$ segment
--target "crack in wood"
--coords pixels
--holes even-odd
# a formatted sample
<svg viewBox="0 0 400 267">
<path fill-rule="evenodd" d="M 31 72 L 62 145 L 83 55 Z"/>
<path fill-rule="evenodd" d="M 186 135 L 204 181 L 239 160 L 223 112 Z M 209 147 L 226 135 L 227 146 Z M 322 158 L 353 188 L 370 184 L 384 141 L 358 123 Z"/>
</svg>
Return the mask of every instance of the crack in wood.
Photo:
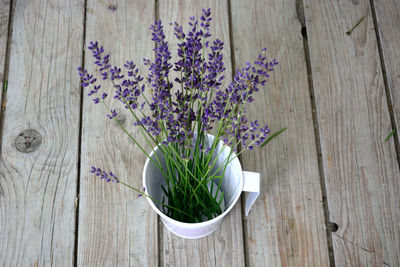
<svg viewBox="0 0 400 267">
<path fill-rule="evenodd" d="M 351 244 L 353 246 L 357 247 L 366 252 L 371 253 L 376 253 L 372 250 L 370 250 L 365 248 L 358 244 L 346 239 L 343 237 L 337 234 L 336 235 L 336 236 L 346 242 Z"/>
</svg>

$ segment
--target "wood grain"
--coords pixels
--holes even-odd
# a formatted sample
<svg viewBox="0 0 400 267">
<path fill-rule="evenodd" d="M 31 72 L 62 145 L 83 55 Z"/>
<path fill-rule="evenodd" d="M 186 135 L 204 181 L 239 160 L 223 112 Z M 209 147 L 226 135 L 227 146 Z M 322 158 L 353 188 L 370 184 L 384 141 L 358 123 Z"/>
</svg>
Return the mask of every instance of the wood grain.
<svg viewBox="0 0 400 267">
<path fill-rule="evenodd" d="M 310 57 L 318 118 L 323 162 L 330 216 L 330 220 L 338 224 L 338 231 L 332 234 L 336 266 L 400 266 L 400 201 L 399 197 L 400 187 L 400 174 L 393 142 L 384 142 L 385 137 L 391 132 L 391 125 L 378 51 L 376 36 L 370 8 L 370 1 L 318 1 L 306 0 L 305 5 L 305 13 L 310 51 Z M 364 16 L 366 16 L 362 23 L 349 36 L 344 34 Z"/>
<path fill-rule="evenodd" d="M 265 89 L 260 91 L 254 102 L 248 107 L 248 116 L 250 120 L 258 119 L 261 124 L 268 123 L 273 132 L 287 126 L 287 131 L 263 148 L 243 154 L 242 161 L 246 170 L 261 172 L 262 178 L 260 196 L 245 221 L 247 254 L 249 266 L 328 266 L 329 262 L 323 212 L 317 153 L 314 133 L 307 71 L 300 23 L 296 16 L 296 1 L 267 1 L 261 0 L 249 2 L 238 0 L 232 0 L 232 30 L 235 60 L 237 68 L 243 67 L 246 61 L 254 61 L 262 48 L 267 47 L 267 57 L 271 60 L 276 57 L 279 62 Z"/>
<path fill-rule="evenodd" d="M 83 106 L 82 141 L 81 174 L 79 213 L 78 255 L 78 266 L 157 266 L 158 262 L 157 229 L 157 220 L 156 213 L 152 211 L 145 198 L 139 198 L 135 192 L 118 184 L 107 184 L 89 172 L 91 166 L 99 167 L 108 171 L 112 171 L 123 181 L 137 188 L 142 188 L 141 175 L 146 156 L 129 139 L 127 135 L 112 121 L 106 117 L 107 112 L 102 105 L 95 105 L 85 91 Z M 109 3 L 105 1 L 89 1 L 87 7 L 86 34 L 86 49 L 91 41 L 98 40 L 111 55 L 111 65 L 122 65 L 128 60 L 133 60 L 145 74 L 145 68 L 141 62 L 144 57 L 153 58 L 151 35 L 148 28 L 155 18 L 154 10 L 155 6 L 154 1 L 141 0 L 129 1 L 115 1 L 115 10 L 109 9 Z M 133 125 L 133 121 L 131 116 L 120 103 L 114 100 L 110 106 L 125 116 L 125 126 L 141 145 L 145 143 L 139 132 Z M 91 52 L 88 48 L 85 57 L 85 68 L 92 71 L 95 69 Z M 111 84 L 109 80 L 102 83 L 110 98 L 115 94 Z M 144 148 L 149 151 L 149 147 Z"/>
<path fill-rule="evenodd" d="M 76 209 L 74 203 L 76 194 L 80 99 L 79 80 L 75 78 L 76 68 L 81 62 L 82 54 L 81 50 L 83 38 L 83 1 L 15 1 L 15 15 L 13 21 L 13 30 L 10 54 L 9 79 L 6 103 L 0 169 L 0 266 L 73 266 L 74 260 L 75 221 Z M 18 139 L 19 149 L 15 146 Z M 20 146 L 25 142 L 26 147 Z"/>
<path fill-rule="evenodd" d="M 381 46 L 382 50 L 383 62 L 386 70 L 386 74 L 391 101 L 393 106 L 395 122 L 397 130 L 397 133 L 400 129 L 400 93 L 398 89 L 400 86 L 400 52 L 398 48 L 400 43 L 400 2 L 394 0 L 382 1 L 373 1 L 377 23 Z M 398 133 L 393 137 L 399 136 Z"/>
<path fill-rule="evenodd" d="M 241 206 L 239 201 L 234 208 L 224 220 L 221 226 L 214 233 L 207 237 L 195 240 L 191 240 L 183 239 L 172 234 L 160 223 L 160 258 L 160 262 L 164 266 L 244 266 L 244 253 L 242 231 Z M 224 42 L 224 60 L 227 70 L 226 75 L 228 83 L 231 79 L 231 70 L 229 28 L 228 11 L 227 1 L 213 1 L 209 0 L 201 1 L 169 1 L 159 1 L 159 16 L 165 25 L 165 30 L 173 57 L 176 58 L 176 39 L 173 33 L 173 27 L 168 26 L 170 22 L 177 22 L 183 25 L 185 30 L 189 28 L 187 24 L 190 16 L 195 16 L 199 19 L 203 9 L 211 8 L 212 12 L 211 32 L 213 35 L 210 39 L 219 38 Z"/>
</svg>

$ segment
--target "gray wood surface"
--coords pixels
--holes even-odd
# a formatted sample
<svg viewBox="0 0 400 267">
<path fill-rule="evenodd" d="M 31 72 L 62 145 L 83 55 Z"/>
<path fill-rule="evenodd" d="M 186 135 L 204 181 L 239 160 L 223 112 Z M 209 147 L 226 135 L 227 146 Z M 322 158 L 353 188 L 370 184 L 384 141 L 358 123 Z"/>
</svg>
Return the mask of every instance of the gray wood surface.
<svg viewBox="0 0 400 267">
<path fill-rule="evenodd" d="M 185 240 L 170 233 L 161 223 L 160 226 L 160 249 L 161 265 L 168 266 L 244 266 L 244 255 L 242 227 L 241 205 L 239 200 L 238 202 L 230 213 L 224 220 L 221 226 L 214 233 L 207 237 L 195 240 Z M 228 10 L 227 1 L 210 1 L 212 0 L 198 1 L 194 0 L 190 1 L 169 1 L 159 1 L 159 16 L 165 26 L 166 35 L 168 39 L 172 54 L 176 60 L 176 39 L 173 33 L 173 27 L 169 26 L 169 22 L 177 22 L 183 25 L 184 29 L 189 29 L 187 24 L 189 17 L 195 15 L 198 20 L 202 13 L 202 8 L 212 8 L 212 14 L 211 31 L 212 35 L 211 40 L 218 38 L 224 42 L 224 60 L 227 70 L 226 75 L 227 79 L 227 83 L 231 81 L 231 69 Z"/>
<path fill-rule="evenodd" d="M 391 111 L 395 127 L 399 127 L 400 109 L 400 51 L 400 3 L 395 0 L 324 1 L 234 0 L 87 0 L 12 0 L 13 12 L 10 20 L 11 0 L 0 0 L 0 80 L 8 79 L 8 90 L 4 95 L 1 127 L 0 182 L 0 266 L 315 266 L 400 266 L 400 173 L 395 138 L 383 141 L 392 130 Z M 170 22 L 187 23 L 189 16 L 200 16 L 202 8 L 212 8 L 212 39 L 219 36 L 225 43 L 224 56 L 229 82 L 232 74 L 232 67 L 241 68 L 245 62 L 254 60 L 263 46 L 268 48 L 267 56 L 280 62 L 268 84 L 248 109 L 249 119 L 269 124 L 273 132 L 284 127 L 288 130 L 265 147 L 254 152 L 245 153 L 241 159 L 244 170 L 261 172 L 262 176 L 261 194 L 248 216 L 244 218 L 242 201 L 238 202 L 217 231 L 207 237 L 196 240 L 186 240 L 173 235 L 163 225 L 144 197 L 138 197 L 134 191 L 117 184 L 107 184 L 89 172 L 92 165 L 114 172 L 120 179 L 138 188 L 142 187 L 142 171 L 146 157 L 114 123 L 106 117 L 107 111 L 100 105 L 94 105 L 86 90 L 82 93 L 76 67 L 83 65 L 91 71 L 97 71 L 88 46 L 90 41 L 99 41 L 111 55 L 111 64 L 121 65 L 128 59 L 134 60 L 144 74 L 147 70 L 142 63 L 143 58 L 153 58 L 154 54 L 149 27 L 157 17 L 163 20 L 165 32 L 174 56 L 176 43 Z M 111 106 L 122 114 L 119 118 L 133 135 L 144 143 L 130 116 L 118 102 Z M 10 50 L 6 51 L 9 21 L 13 29 L 10 41 Z M 108 81 L 102 83 L 112 99 L 113 90 Z M 363 20 L 349 36 L 345 34 L 364 16 Z M 387 77 L 388 96 L 383 78 Z M 321 196 L 326 192 L 327 201 Z"/>
<path fill-rule="evenodd" d="M 76 66 L 80 64 L 82 56 L 83 24 L 84 7 L 82 1 L 15 1 L 15 14 L 13 20 L 13 30 L 11 46 L 9 79 L 4 122 L 0 169 L 0 266 L 72 266 L 74 261 L 75 225 L 76 211 L 74 203 L 76 193 L 80 100 L 79 80 L 74 78 Z"/>
<path fill-rule="evenodd" d="M 258 119 L 261 125 L 268 123 L 273 132 L 287 126 L 287 131 L 263 148 L 243 154 L 242 164 L 246 170 L 262 173 L 261 194 L 245 221 L 247 254 L 249 266 L 325 266 L 329 265 L 319 173 L 317 153 L 313 125 L 309 86 L 307 78 L 307 71 L 300 23 L 296 16 L 296 1 L 272 1 L 260 0 L 256 1 L 232 0 L 232 30 L 236 68 L 242 68 L 246 61 L 254 61 L 264 47 L 268 48 L 266 55 L 271 61 L 274 57 L 280 62 L 271 76 L 266 88 L 260 91 L 254 102 L 249 105 L 248 116 L 250 120 Z"/>
<path fill-rule="evenodd" d="M 138 198 L 137 193 L 121 185 L 112 183 L 108 184 L 91 174 L 90 167 L 95 166 L 113 172 L 123 181 L 137 188 L 142 188 L 142 171 L 146 156 L 140 151 L 117 125 L 106 117 L 107 111 L 102 105 L 95 105 L 85 90 L 83 100 L 82 143 L 79 211 L 78 265 L 83 266 L 157 266 L 158 262 L 157 227 L 157 214 L 152 210 L 144 197 Z M 109 9 L 109 3 L 105 1 L 88 1 L 86 24 L 86 40 L 85 67 L 91 70 L 96 69 L 91 51 L 87 49 L 90 41 L 99 41 L 110 54 L 111 64 L 123 66 L 126 60 L 132 60 L 146 72 L 141 59 L 153 57 L 151 37 L 149 26 L 154 22 L 155 14 L 155 1 L 142 0 L 138 1 L 121 1 L 115 1 L 115 10 Z M 130 115 L 119 102 L 112 100 L 110 106 L 125 116 L 125 126 L 141 144 L 145 143 L 138 129 L 133 126 L 133 121 Z M 101 83 L 109 95 L 108 100 L 112 99 L 114 92 L 109 80 Z M 149 151 L 150 147 L 144 147 Z"/>
<path fill-rule="evenodd" d="M 397 132 L 394 136 L 395 138 L 399 136 L 398 132 L 400 128 L 400 52 L 399 48 L 400 44 L 400 1 L 392 0 L 387 0 L 383 5 L 381 1 L 373 1 L 380 40 L 382 50 L 383 62 L 386 72 L 388 87 L 390 94 L 391 102 L 393 106 L 394 115 Z"/>
<path fill-rule="evenodd" d="M 399 194 L 400 190 L 400 177 L 394 142 L 384 142 L 385 138 L 391 130 L 391 125 L 378 51 L 376 36 L 369 1 L 314 1 L 306 0 L 305 5 L 305 14 L 310 50 L 310 57 L 320 135 L 324 174 L 326 181 L 330 220 L 338 224 L 338 230 L 332 234 L 335 260 L 336 266 L 400 266 L 400 228 L 399 224 L 400 212 Z M 349 36 L 345 33 L 354 26 L 363 16 L 367 17 Z"/>
</svg>

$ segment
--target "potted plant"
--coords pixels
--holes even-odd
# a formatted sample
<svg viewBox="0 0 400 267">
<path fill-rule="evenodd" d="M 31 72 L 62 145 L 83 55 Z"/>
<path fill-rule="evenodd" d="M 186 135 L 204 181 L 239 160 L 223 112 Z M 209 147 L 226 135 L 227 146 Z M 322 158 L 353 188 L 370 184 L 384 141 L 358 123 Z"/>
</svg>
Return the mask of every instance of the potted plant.
<svg viewBox="0 0 400 267">
<path fill-rule="evenodd" d="M 255 146 L 263 146 L 283 130 L 271 135 L 267 125 L 261 127 L 258 121 L 249 122 L 246 116 L 246 105 L 251 103 L 260 87 L 265 86 L 269 74 L 277 63 L 276 59 L 267 61 L 264 48 L 257 59 L 236 73 L 232 82 L 225 89 L 223 85 L 225 68 L 222 51 L 224 44 L 219 38 L 212 41 L 210 33 L 211 12 L 209 8 L 203 12 L 199 22 L 192 16 L 189 21 L 190 31 L 184 32 L 182 26 L 175 22 L 173 26 L 175 35 L 178 40 L 178 60 L 171 65 L 171 55 L 165 37 L 161 21 L 156 21 L 150 28 L 155 46 L 155 60 L 144 59 L 144 64 L 149 70 L 146 78 L 142 77 L 137 66 L 131 61 L 127 61 L 122 68 L 110 65 L 110 57 L 97 42 L 90 42 L 89 48 L 92 52 L 101 78 L 110 81 L 114 91 L 114 99 L 120 102 L 132 115 L 134 125 L 138 128 L 149 146 L 154 148 L 148 153 L 143 147 L 123 126 L 116 117 L 117 111 L 109 108 L 106 99 L 108 95 L 97 82 L 97 78 L 84 69 L 78 68 L 83 87 L 89 87 L 88 95 L 92 97 L 95 104 L 102 104 L 108 112 L 107 117 L 114 120 L 147 157 L 143 173 L 143 190 L 135 188 L 121 181 L 114 173 L 105 171 L 98 167 L 92 167 L 91 172 L 108 182 L 120 183 L 147 197 L 150 204 L 161 217 L 168 229 L 181 236 L 189 238 L 197 238 L 208 234 L 215 230 L 238 199 L 246 183 L 255 174 L 242 172 L 238 156 L 246 150 L 253 150 Z M 146 96 L 146 89 L 152 96 Z M 175 72 L 171 81 L 171 71 Z"/>
</svg>

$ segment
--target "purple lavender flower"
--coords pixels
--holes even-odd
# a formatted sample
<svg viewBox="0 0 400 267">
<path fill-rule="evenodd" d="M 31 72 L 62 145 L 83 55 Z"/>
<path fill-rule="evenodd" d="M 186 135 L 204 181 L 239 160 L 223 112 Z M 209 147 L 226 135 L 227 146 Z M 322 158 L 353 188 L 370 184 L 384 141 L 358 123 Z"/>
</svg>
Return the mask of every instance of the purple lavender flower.
<svg viewBox="0 0 400 267">
<path fill-rule="evenodd" d="M 127 71 L 128 79 L 124 79 L 120 84 L 114 84 L 114 88 L 116 89 L 115 93 L 114 98 L 120 100 L 124 104 L 125 108 L 134 110 L 138 108 L 139 104 L 138 98 L 144 91 L 144 84 L 140 85 L 143 80 L 143 78 L 138 74 L 139 70 L 133 62 L 134 61 L 127 61 L 124 65 Z M 124 76 L 120 74 L 122 69 L 116 68 L 115 67 L 116 71 L 114 75 L 114 79 L 122 80 Z M 143 108 L 144 104 L 140 102 L 141 108 Z"/>
<path fill-rule="evenodd" d="M 114 11 L 117 9 L 116 5 L 112 4 L 111 3 L 108 7 L 109 10 Z"/>
<path fill-rule="evenodd" d="M 179 25 L 176 21 L 173 25 L 174 25 L 174 33 L 177 39 L 179 40 L 183 40 L 185 37 L 186 36 L 181 25 Z M 170 24 L 172 25 L 172 23 Z"/>
<path fill-rule="evenodd" d="M 90 85 L 94 85 L 96 83 L 97 79 L 92 76 L 94 75 L 87 73 L 89 72 L 81 67 L 78 67 L 77 69 L 79 74 L 81 78 L 81 83 L 82 87 L 88 87 Z"/>
<path fill-rule="evenodd" d="M 114 66 L 114 67 L 110 69 L 110 78 L 113 82 L 116 78 L 118 80 L 123 78 L 125 76 L 121 74 L 121 68 L 120 68 L 116 66 Z"/>
<path fill-rule="evenodd" d="M 118 115 L 116 111 L 117 110 L 111 110 L 111 114 L 107 114 L 107 116 L 109 119 L 113 119 L 114 118 Z"/>
<path fill-rule="evenodd" d="M 143 193 L 140 193 L 136 196 L 141 197 L 143 196 Z M 144 193 L 146 189 L 144 186 L 142 190 Z"/>
<path fill-rule="evenodd" d="M 119 183 L 119 179 L 111 172 L 108 172 L 108 173 L 99 168 L 93 167 L 92 165 L 90 173 L 94 173 L 94 174 L 102 179 L 104 179 L 107 183 L 111 182 L 111 181 L 115 183 Z"/>
<path fill-rule="evenodd" d="M 111 64 L 109 64 L 109 55 L 107 54 L 103 56 L 104 50 L 103 46 L 98 47 L 98 43 L 97 41 L 95 42 L 90 42 L 89 48 L 92 52 L 93 57 L 96 59 L 94 63 L 101 68 L 99 70 L 104 80 L 108 78 L 109 72 L 108 72 L 111 67 Z"/>
<path fill-rule="evenodd" d="M 212 21 L 211 14 L 211 8 L 207 8 L 209 9 L 202 9 L 202 13 L 203 13 L 200 18 L 200 25 L 203 30 L 203 35 L 206 39 L 207 38 L 211 36 L 210 31 L 210 22 Z"/>
<path fill-rule="evenodd" d="M 89 92 L 88 96 L 90 96 L 97 93 L 101 86 L 99 85 L 94 85 L 93 89 Z"/>
</svg>

